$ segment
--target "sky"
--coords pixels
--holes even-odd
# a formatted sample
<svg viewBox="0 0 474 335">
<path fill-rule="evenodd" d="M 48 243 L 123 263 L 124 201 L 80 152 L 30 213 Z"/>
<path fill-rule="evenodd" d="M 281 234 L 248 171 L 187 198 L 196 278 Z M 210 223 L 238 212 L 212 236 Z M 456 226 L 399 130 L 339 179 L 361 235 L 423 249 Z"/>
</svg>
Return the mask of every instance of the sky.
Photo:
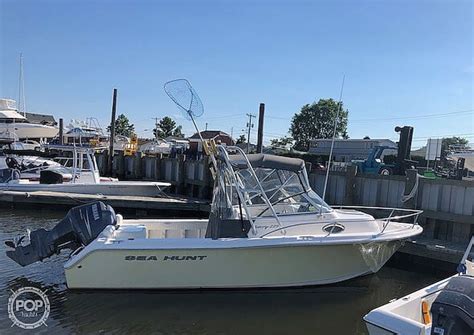
<svg viewBox="0 0 474 335">
<path fill-rule="evenodd" d="M 118 88 L 117 114 L 123 113 L 131 120 L 140 136 L 151 137 L 155 117 L 171 116 L 189 136 L 193 133 L 192 123 L 183 117 L 163 90 L 163 84 L 172 79 L 187 78 L 203 100 L 205 112 L 197 121 L 200 128 L 219 129 L 238 137 L 246 127 L 247 113 L 258 114 L 259 103 L 266 103 L 264 142 L 287 135 L 292 116 L 305 104 L 324 98 L 339 98 L 343 75 L 345 79 L 342 99 L 349 112 L 348 132 L 351 139 L 364 137 L 398 139 L 395 126 L 414 125 L 414 147 L 423 146 L 429 137 L 463 136 L 474 143 L 474 49 L 474 1 L 424 1 L 418 0 L 396 1 L 170 1 L 0 0 L 0 97 L 18 98 L 19 54 L 23 53 L 26 106 L 28 111 L 53 115 L 66 121 L 96 117 L 104 128 L 110 121 L 112 90 Z M 256 138 L 257 121 L 251 135 L 252 141 Z"/>
</svg>

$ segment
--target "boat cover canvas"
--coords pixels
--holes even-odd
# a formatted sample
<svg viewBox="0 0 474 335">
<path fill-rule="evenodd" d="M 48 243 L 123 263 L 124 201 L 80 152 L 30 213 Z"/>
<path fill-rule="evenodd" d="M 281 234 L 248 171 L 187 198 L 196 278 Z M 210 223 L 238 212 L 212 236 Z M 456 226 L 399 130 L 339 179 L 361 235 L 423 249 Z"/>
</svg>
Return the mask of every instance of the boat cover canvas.
<svg viewBox="0 0 474 335">
<path fill-rule="evenodd" d="M 263 154 L 249 154 L 247 156 L 249 161 L 253 168 L 264 168 L 284 170 L 298 172 L 304 169 L 305 164 L 302 159 L 285 157 L 273 155 Z M 236 169 L 246 169 L 247 165 L 244 159 L 241 155 L 231 155 L 229 156 L 232 166 Z"/>
</svg>

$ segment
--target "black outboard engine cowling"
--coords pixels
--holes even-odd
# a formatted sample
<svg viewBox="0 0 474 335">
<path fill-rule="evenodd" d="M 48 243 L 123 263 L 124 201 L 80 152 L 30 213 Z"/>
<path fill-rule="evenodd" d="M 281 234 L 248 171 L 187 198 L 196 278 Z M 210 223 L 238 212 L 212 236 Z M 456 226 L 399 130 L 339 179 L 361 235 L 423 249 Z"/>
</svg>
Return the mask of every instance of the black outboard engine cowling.
<svg viewBox="0 0 474 335">
<path fill-rule="evenodd" d="M 116 216 L 112 207 L 101 202 L 92 203 L 72 208 L 65 217 L 51 230 L 40 229 L 30 233 L 30 244 L 26 245 L 21 244 L 25 236 L 22 237 L 16 241 L 6 241 L 5 245 L 15 249 L 6 251 L 7 256 L 19 264 L 25 266 L 44 259 L 66 248 L 74 250 L 82 246 L 85 246 L 92 242 L 107 226 L 116 224 Z"/>
<path fill-rule="evenodd" d="M 474 332 L 474 277 L 465 275 L 461 275 L 452 278 L 441 292 L 433 303 L 431 307 L 432 320 L 431 335 L 472 335 Z"/>
</svg>

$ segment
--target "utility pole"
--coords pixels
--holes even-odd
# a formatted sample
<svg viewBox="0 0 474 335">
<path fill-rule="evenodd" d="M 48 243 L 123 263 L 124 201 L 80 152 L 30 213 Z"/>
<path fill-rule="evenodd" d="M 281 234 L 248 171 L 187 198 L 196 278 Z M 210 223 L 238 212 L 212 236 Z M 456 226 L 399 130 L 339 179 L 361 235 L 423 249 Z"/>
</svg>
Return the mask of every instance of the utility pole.
<svg viewBox="0 0 474 335">
<path fill-rule="evenodd" d="M 257 145 L 257 153 L 262 153 L 263 145 L 263 135 L 264 121 L 265 105 L 264 103 L 260 103 L 259 108 L 259 115 L 258 126 Z"/>
<path fill-rule="evenodd" d="M 205 131 L 209 130 L 208 129 L 208 124 L 206 121 L 205 126 Z"/>
<path fill-rule="evenodd" d="M 255 127 L 254 126 L 254 124 L 252 122 L 252 118 L 255 118 L 256 116 L 252 114 L 248 113 L 246 114 L 249 118 L 249 122 L 247 124 L 248 131 L 247 144 L 247 153 L 251 152 L 250 151 L 250 138 L 251 128 Z"/>
<path fill-rule="evenodd" d="M 64 129 L 63 122 L 63 118 L 60 118 L 59 121 L 59 144 L 62 145 L 63 145 L 64 136 L 63 133 Z"/>
<path fill-rule="evenodd" d="M 109 148 L 108 167 L 108 171 L 110 177 L 112 174 L 114 148 L 115 130 L 116 108 L 117 93 L 117 89 L 113 88 L 113 92 L 112 111 L 110 129 Z"/>
<path fill-rule="evenodd" d="M 154 130 L 155 139 L 158 140 L 158 119 L 157 117 L 153 118 L 155 119 L 155 132 Z"/>
</svg>

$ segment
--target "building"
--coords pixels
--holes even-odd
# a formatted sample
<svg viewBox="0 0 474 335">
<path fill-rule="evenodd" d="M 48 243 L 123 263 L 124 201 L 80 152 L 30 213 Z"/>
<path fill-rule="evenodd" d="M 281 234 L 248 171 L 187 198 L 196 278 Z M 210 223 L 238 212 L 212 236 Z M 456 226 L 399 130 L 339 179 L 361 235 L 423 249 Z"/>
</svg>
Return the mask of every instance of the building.
<svg viewBox="0 0 474 335">
<path fill-rule="evenodd" d="M 333 153 L 333 157 L 335 161 L 344 162 L 349 162 L 356 159 L 366 159 L 370 151 L 376 146 L 398 147 L 396 143 L 388 139 L 335 139 Z M 317 155 L 325 155 L 329 157 L 332 139 L 315 139 L 310 141 L 309 153 Z"/>
<path fill-rule="evenodd" d="M 230 135 L 222 131 L 214 130 L 208 130 L 199 132 L 204 140 L 214 140 L 217 144 L 234 145 L 236 144 Z M 198 133 L 195 134 L 188 138 L 189 142 L 189 150 L 192 152 L 202 152 L 202 144 Z"/>
</svg>

